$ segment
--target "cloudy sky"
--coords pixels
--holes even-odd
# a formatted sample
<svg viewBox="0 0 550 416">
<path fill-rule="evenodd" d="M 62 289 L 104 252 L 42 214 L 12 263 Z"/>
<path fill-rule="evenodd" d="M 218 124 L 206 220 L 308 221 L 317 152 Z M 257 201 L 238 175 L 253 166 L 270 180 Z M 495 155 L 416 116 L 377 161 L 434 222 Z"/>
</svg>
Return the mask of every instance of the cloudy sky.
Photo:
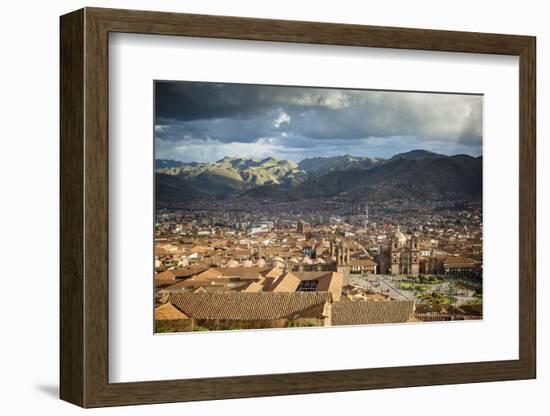
<svg viewBox="0 0 550 416">
<path fill-rule="evenodd" d="M 155 142 L 156 158 L 200 162 L 215 161 L 227 156 L 262 158 L 270 156 L 298 161 L 308 157 L 350 154 L 356 156 L 389 157 L 395 154 L 415 149 L 423 149 L 449 155 L 462 153 L 477 156 L 481 155 L 482 139 L 482 97 L 477 95 L 440 94 L 252 85 L 163 81 L 155 83 Z"/>
</svg>

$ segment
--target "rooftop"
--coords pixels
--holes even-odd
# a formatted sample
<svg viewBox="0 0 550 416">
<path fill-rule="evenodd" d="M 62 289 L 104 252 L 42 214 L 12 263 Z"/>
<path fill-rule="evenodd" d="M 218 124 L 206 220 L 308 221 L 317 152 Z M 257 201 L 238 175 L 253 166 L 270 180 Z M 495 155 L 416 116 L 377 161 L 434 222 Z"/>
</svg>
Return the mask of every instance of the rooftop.
<svg viewBox="0 0 550 416">
<path fill-rule="evenodd" d="M 370 324 L 401 323 L 408 322 L 411 318 L 414 312 L 414 301 L 350 301 L 348 302 L 335 302 L 332 307 L 332 325 L 359 325 Z"/>
<path fill-rule="evenodd" d="M 322 305 L 333 300 L 330 292 L 213 292 L 211 293 L 179 293 L 170 295 L 170 302 L 187 315 L 195 319 L 243 320 L 297 319 L 302 312 L 315 306 Z"/>
</svg>

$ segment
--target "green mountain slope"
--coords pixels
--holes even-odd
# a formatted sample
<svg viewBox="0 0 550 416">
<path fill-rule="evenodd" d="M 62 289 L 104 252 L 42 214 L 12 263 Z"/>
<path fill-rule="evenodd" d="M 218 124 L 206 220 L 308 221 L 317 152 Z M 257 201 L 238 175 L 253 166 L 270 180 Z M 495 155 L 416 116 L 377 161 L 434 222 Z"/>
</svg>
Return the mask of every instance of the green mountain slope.
<svg viewBox="0 0 550 416">
<path fill-rule="evenodd" d="M 394 156 L 388 160 L 354 157 L 348 155 L 331 158 L 318 158 L 306 159 L 298 164 L 292 161 L 269 158 L 258 160 L 226 157 L 214 163 L 183 163 L 179 166 L 157 168 L 157 198 L 168 201 L 175 201 L 198 198 L 243 196 L 281 201 L 329 197 L 345 192 L 356 197 L 366 196 L 374 200 L 386 200 L 396 198 L 413 198 L 430 199 L 456 195 L 480 199 L 482 190 L 482 158 L 463 155 L 447 156 L 420 150 L 416 150 Z"/>
<path fill-rule="evenodd" d="M 307 177 L 307 173 L 300 169 L 295 162 L 270 158 L 259 160 L 226 157 L 214 163 L 192 163 L 156 169 L 157 173 L 180 177 L 201 188 L 211 188 L 219 193 L 226 194 L 241 192 L 258 186 L 271 185 L 289 188 L 305 181 Z"/>
</svg>

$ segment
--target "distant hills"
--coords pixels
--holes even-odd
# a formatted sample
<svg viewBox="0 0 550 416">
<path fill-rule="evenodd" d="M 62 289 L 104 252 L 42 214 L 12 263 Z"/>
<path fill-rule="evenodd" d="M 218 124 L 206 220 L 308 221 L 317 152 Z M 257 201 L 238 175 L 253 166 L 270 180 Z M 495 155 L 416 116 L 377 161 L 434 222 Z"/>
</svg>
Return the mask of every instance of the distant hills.
<svg viewBox="0 0 550 416">
<path fill-rule="evenodd" d="M 170 175 L 159 173 L 155 173 L 155 187 L 156 199 L 160 201 L 171 202 L 178 202 L 208 197 L 210 195 L 202 191 L 197 188 L 188 181 L 176 175 Z"/>
<path fill-rule="evenodd" d="M 216 196 L 224 196 L 235 194 L 261 186 L 274 186 L 287 189 L 304 182 L 309 175 L 294 162 L 287 160 L 279 160 L 271 157 L 259 160 L 226 157 L 213 163 L 181 163 L 177 164 L 172 161 L 157 160 L 155 164 L 162 167 L 156 167 L 157 179 L 157 188 L 159 180 L 163 182 L 160 186 L 160 191 L 163 195 L 167 190 L 165 176 L 174 176 L 179 179 L 183 187 L 199 189 L 204 193 Z"/>
<path fill-rule="evenodd" d="M 159 169 L 168 168 L 178 167 L 184 165 L 184 163 L 180 161 L 171 160 L 157 159 L 155 161 L 155 169 Z"/>
<path fill-rule="evenodd" d="M 447 158 L 448 156 L 424 150 L 413 150 L 408 152 L 396 154 L 389 160 L 393 160 L 403 158 L 411 160 L 426 160 L 426 159 L 430 160 L 443 158 Z"/>
<path fill-rule="evenodd" d="M 344 155 L 345 156 L 327 157 L 320 157 L 304 159 L 298 165 L 300 168 L 309 174 L 319 175 L 334 171 L 339 171 L 353 169 L 368 169 L 385 160 L 381 158 L 359 157 Z"/>
<path fill-rule="evenodd" d="M 465 155 L 448 156 L 422 150 L 398 154 L 388 159 L 350 156 L 322 157 L 305 159 L 298 163 L 292 161 L 269 158 L 258 160 L 226 157 L 213 163 L 187 163 L 165 160 L 156 160 L 156 192 L 158 201 L 183 202 L 199 198 L 221 198 L 238 196 L 286 201 L 332 196 L 345 192 L 353 196 L 367 196 L 372 200 L 384 200 L 398 198 L 414 198 L 431 199 L 447 194 L 459 195 L 472 198 L 480 198 L 482 189 L 482 158 Z"/>
</svg>

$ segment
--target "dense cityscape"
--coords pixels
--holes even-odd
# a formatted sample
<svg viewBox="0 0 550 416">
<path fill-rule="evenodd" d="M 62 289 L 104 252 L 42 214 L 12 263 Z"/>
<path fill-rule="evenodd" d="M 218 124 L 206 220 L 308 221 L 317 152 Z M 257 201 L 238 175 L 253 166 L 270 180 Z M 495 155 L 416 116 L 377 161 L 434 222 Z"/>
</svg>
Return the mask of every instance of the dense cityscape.
<svg viewBox="0 0 550 416">
<path fill-rule="evenodd" d="M 380 202 L 353 200 L 345 193 L 333 197 L 284 202 L 246 197 L 212 200 L 201 199 L 184 203 L 161 204 L 156 212 L 155 249 L 157 331 L 167 331 L 336 325 L 482 319 L 482 217 L 480 201 L 435 200 L 427 201 L 397 199 Z"/>
<path fill-rule="evenodd" d="M 482 122 L 482 95 L 178 81 L 155 82 L 155 292 L 155 332 L 172 332 L 465 321 L 480 320 L 483 316 Z"/>
</svg>

